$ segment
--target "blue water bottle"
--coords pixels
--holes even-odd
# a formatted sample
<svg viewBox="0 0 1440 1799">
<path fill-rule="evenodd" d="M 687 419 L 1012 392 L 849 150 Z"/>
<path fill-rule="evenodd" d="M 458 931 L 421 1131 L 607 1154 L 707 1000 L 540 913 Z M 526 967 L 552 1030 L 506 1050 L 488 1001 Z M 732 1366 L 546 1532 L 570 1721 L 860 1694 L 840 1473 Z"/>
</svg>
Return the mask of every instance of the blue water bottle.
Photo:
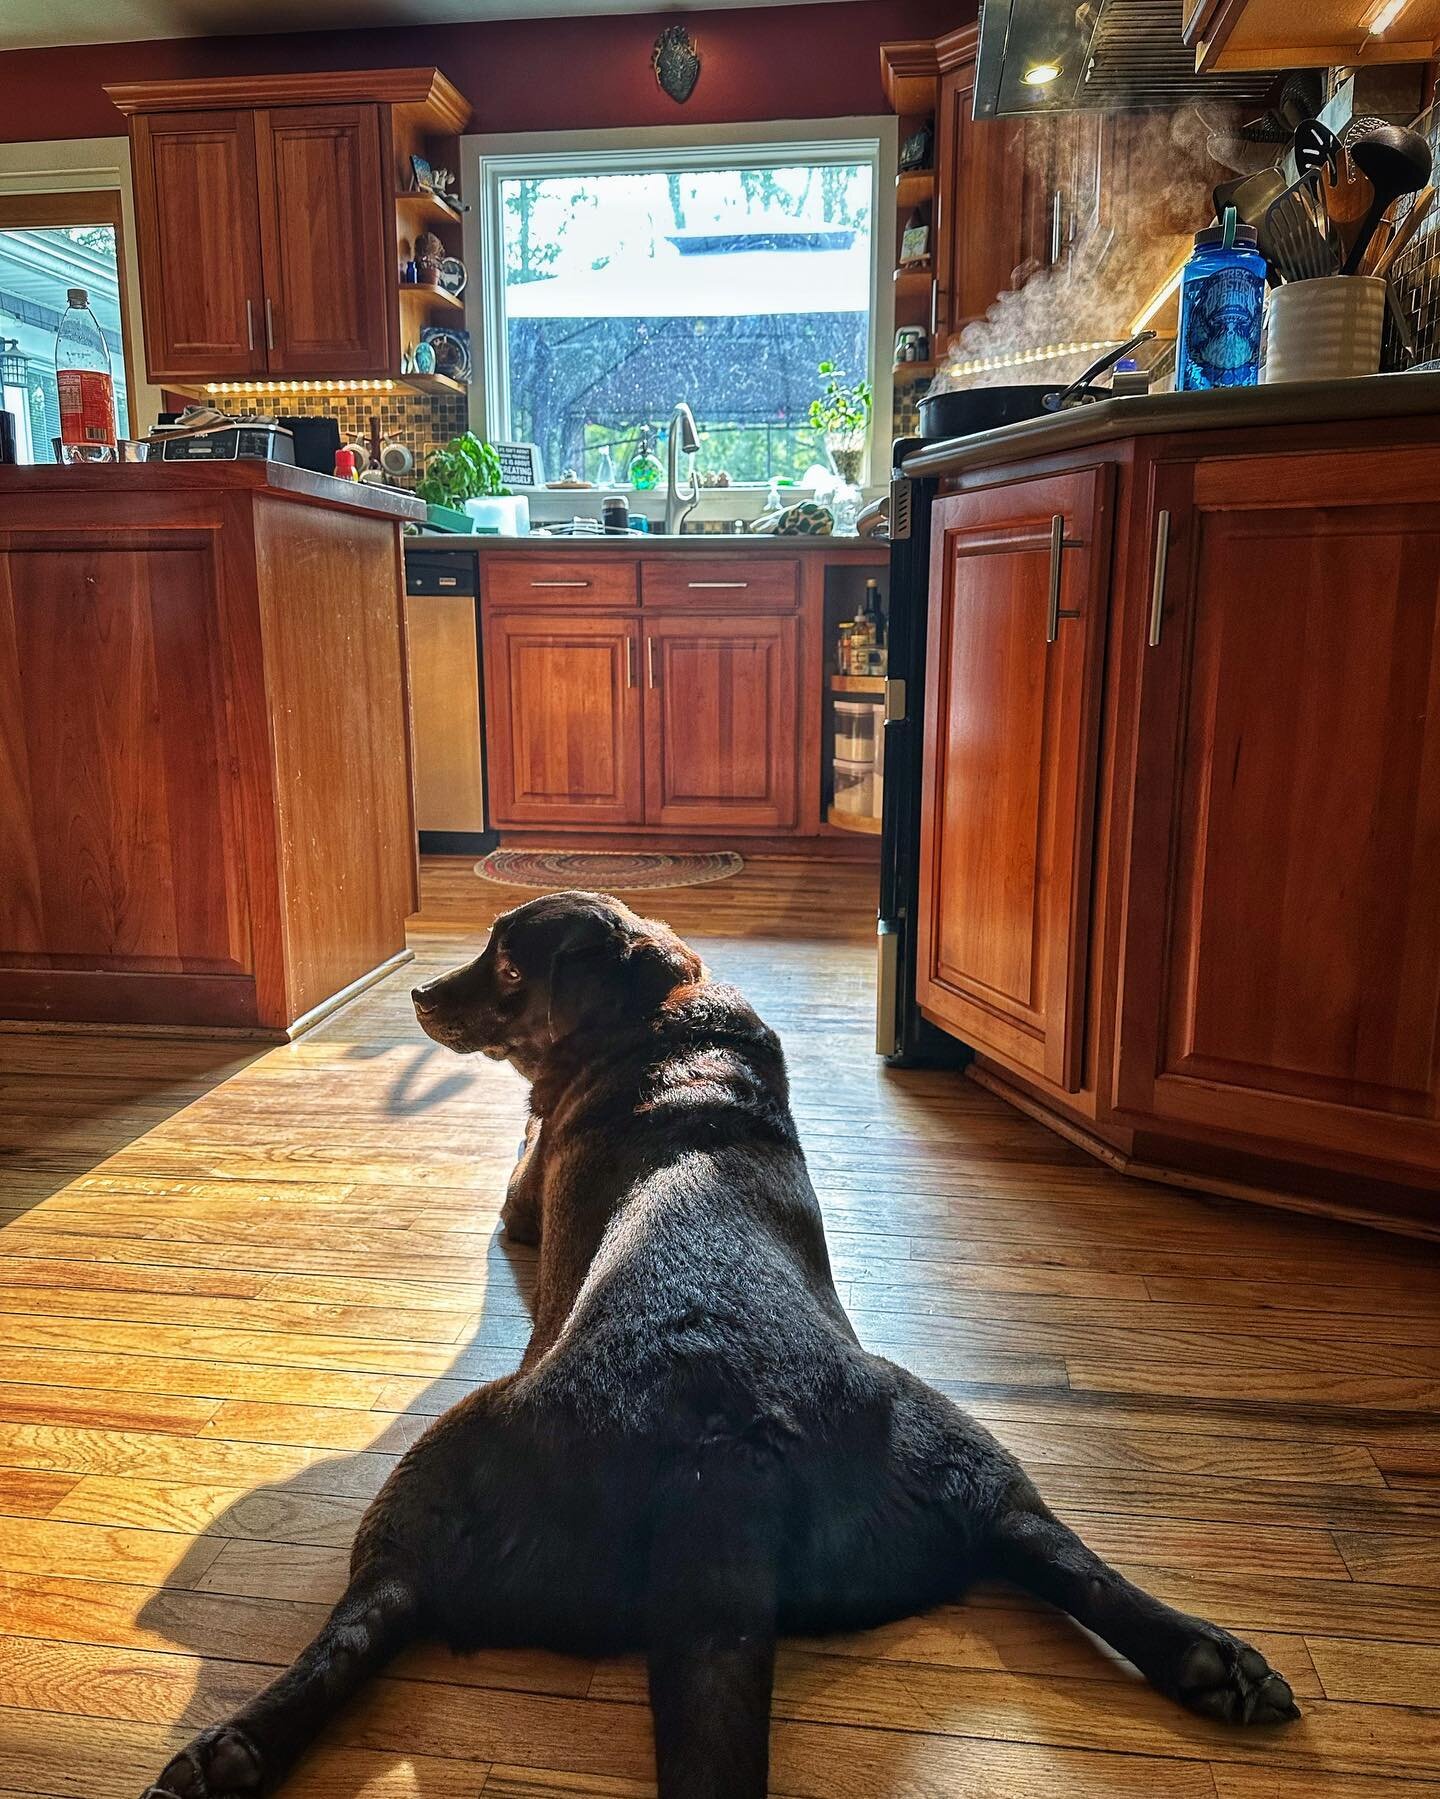
<svg viewBox="0 0 1440 1799">
<path fill-rule="evenodd" d="M 1260 350 L 1266 288 L 1266 261 L 1257 248 L 1256 228 L 1237 224 L 1235 210 L 1227 207 L 1224 223 L 1198 232 L 1182 277 L 1175 380 L 1176 392 L 1258 385 L 1260 377 Z"/>
</svg>

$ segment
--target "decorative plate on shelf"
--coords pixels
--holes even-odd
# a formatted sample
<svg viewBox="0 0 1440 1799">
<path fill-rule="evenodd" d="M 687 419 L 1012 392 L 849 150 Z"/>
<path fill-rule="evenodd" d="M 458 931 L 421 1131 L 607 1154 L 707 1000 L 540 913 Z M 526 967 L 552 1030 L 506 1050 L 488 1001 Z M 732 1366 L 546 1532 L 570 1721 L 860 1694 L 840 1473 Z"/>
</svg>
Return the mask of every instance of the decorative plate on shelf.
<svg viewBox="0 0 1440 1799">
<path fill-rule="evenodd" d="M 422 340 L 433 348 L 435 359 L 435 372 L 460 382 L 468 382 L 472 372 L 472 359 L 468 332 L 440 326 L 425 326 L 422 331 Z"/>
<path fill-rule="evenodd" d="M 467 282 L 467 272 L 462 261 L 455 257 L 446 257 L 440 262 L 438 272 L 438 283 L 441 288 L 457 297 L 463 293 Z"/>
</svg>

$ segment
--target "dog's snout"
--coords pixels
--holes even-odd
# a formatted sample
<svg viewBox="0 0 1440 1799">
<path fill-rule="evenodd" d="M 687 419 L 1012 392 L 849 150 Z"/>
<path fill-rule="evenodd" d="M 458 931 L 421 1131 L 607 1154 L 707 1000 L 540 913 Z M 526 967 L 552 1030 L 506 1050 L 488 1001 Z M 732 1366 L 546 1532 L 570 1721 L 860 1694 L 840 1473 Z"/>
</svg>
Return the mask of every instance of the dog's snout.
<svg viewBox="0 0 1440 1799">
<path fill-rule="evenodd" d="M 412 988 L 411 997 L 417 1014 L 427 1016 L 434 1012 L 438 1005 L 438 1000 L 432 988 L 422 987 Z"/>
</svg>

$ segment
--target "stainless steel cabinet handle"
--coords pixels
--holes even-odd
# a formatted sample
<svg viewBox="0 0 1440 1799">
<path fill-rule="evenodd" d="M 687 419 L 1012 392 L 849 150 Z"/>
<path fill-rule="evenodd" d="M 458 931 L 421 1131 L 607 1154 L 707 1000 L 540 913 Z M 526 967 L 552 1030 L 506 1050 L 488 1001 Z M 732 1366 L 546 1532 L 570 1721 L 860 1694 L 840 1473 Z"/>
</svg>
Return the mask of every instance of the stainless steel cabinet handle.
<svg viewBox="0 0 1440 1799">
<path fill-rule="evenodd" d="M 1158 647 L 1161 641 L 1171 521 L 1169 510 L 1160 510 L 1156 518 L 1156 538 L 1148 637 L 1148 647 Z"/>
<path fill-rule="evenodd" d="M 1050 261 L 1052 265 L 1058 263 L 1061 257 L 1063 246 L 1063 192 L 1057 188 L 1052 196 L 1051 243 Z"/>
<path fill-rule="evenodd" d="M 634 655 L 634 637 L 626 636 L 626 688 L 633 688 L 635 684 Z"/>
<path fill-rule="evenodd" d="M 648 638 L 646 643 L 647 657 L 647 684 L 652 690 L 658 685 L 656 673 L 655 654 L 655 638 Z"/>
<path fill-rule="evenodd" d="M 745 590 L 751 584 L 747 581 L 691 581 L 686 584 L 692 590 Z"/>
<path fill-rule="evenodd" d="M 253 302 L 248 297 L 245 302 L 247 338 L 247 348 L 253 352 L 255 348 L 253 309 Z"/>
<path fill-rule="evenodd" d="M 533 589 L 583 589 L 592 586 L 591 580 L 556 580 L 546 581 L 532 580 L 530 584 Z"/>
<path fill-rule="evenodd" d="M 272 302 L 271 298 L 267 295 L 265 301 L 266 335 L 267 348 L 271 350 L 275 348 L 274 328 Z"/>
<path fill-rule="evenodd" d="M 1066 548 L 1083 548 L 1083 540 L 1065 540 L 1065 521 L 1062 513 L 1052 516 L 1050 535 L 1050 572 L 1046 627 L 1046 644 L 1052 644 L 1057 641 L 1059 622 L 1063 619 L 1074 619 L 1081 616 L 1077 610 L 1062 610 L 1060 603 L 1063 571 L 1063 554 Z"/>
</svg>

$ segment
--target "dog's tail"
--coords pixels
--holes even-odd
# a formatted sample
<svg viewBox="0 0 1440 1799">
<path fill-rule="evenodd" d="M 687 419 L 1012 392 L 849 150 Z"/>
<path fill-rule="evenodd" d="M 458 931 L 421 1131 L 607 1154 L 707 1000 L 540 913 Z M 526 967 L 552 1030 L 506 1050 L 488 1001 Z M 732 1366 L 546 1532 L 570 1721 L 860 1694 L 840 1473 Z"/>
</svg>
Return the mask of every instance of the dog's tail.
<svg viewBox="0 0 1440 1799">
<path fill-rule="evenodd" d="M 763 1799 L 767 1789 L 769 1725 L 777 1622 L 780 1506 L 773 1457 L 742 1440 L 715 1438 L 679 1456 L 657 1490 L 649 1565 L 649 1686 L 654 1717 L 660 1799 Z"/>
</svg>

